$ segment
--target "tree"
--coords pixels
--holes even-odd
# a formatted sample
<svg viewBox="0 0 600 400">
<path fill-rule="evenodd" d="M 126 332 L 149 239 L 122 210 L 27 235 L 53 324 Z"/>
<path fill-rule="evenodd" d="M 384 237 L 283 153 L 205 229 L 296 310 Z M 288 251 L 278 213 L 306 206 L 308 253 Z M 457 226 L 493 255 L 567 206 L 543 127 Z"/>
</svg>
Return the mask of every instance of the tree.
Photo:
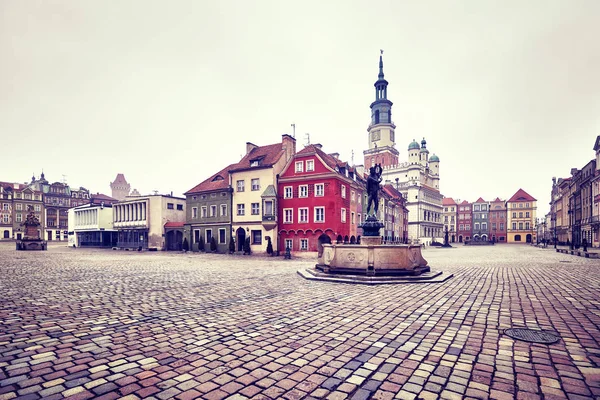
<svg viewBox="0 0 600 400">
<path fill-rule="evenodd" d="M 246 254 L 250 255 L 252 252 L 250 244 L 250 238 L 246 238 L 244 244 L 244 254 Z"/>
<path fill-rule="evenodd" d="M 184 238 L 182 245 L 182 248 L 186 253 L 189 249 L 189 245 L 187 239 L 188 238 Z"/>
<path fill-rule="evenodd" d="M 273 248 L 270 236 L 268 236 L 267 239 L 267 254 L 272 255 L 273 255 Z"/>
<path fill-rule="evenodd" d="M 231 236 L 229 244 L 229 253 L 231 254 L 235 253 L 235 241 L 233 237 L 234 236 Z"/>
<path fill-rule="evenodd" d="M 201 236 L 199 237 L 198 246 L 198 250 L 203 252 L 205 250 L 205 246 L 203 237 Z"/>
<path fill-rule="evenodd" d="M 210 243 L 210 249 L 212 252 L 216 252 L 217 250 L 217 245 L 215 237 L 212 237 Z"/>
</svg>

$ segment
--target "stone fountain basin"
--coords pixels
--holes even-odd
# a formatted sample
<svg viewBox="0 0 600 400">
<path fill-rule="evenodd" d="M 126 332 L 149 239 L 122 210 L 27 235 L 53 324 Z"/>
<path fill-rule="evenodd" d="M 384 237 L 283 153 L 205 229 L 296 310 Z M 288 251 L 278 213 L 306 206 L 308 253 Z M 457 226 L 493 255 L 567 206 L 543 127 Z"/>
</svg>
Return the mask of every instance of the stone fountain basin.
<svg viewBox="0 0 600 400">
<path fill-rule="evenodd" d="M 380 238 L 372 238 L 362 237 L 362 244 L 323 244 L 323 252 L 318 258 L 317 269 L 328 273 L 379 275 L 417 275 L 430 271 L 428 264 L 421 254 L 421 247 L 417 245 L 383 245 Z"/>
</svg>

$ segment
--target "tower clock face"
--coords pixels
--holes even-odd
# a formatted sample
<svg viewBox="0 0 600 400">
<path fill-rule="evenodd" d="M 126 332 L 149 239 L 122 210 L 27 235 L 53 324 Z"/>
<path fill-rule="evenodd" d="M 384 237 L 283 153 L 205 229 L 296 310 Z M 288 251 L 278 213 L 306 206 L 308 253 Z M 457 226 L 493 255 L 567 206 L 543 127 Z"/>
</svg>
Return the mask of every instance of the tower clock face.
<svg viewBox="0 0 600 400">
<path fill-rule="evenodd" d="M 377 141 L 381 139 L 381 137 L 380 130 L 375 130 L 371 132 L 372 140 L 373 141 Z"/>
</svg>

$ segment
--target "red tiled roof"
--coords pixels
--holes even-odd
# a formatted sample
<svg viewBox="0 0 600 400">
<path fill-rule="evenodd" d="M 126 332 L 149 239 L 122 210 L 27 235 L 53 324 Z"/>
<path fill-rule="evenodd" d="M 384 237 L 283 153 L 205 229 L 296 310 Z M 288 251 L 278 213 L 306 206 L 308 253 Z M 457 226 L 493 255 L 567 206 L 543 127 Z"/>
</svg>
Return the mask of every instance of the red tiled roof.
<svg viewBox="0 0 600 400">
<path fill-rule="evenodd" d="M 102 194 L 98 193 L 90 196 L 91 198 L 95 200 L 114 201 L 118 201 L 118 200 L 109 196 Z"/>
<path fill-rule="evenodd" d="M 456 203 L 453 198 L 448 198 L 444 197 L 442 200 L 442 205 L 456 205 Z"/>
<path fill-rule="evenodd" d="M 498 198 L 500 197 L 498 197 L 494 200 L 492 201 L 495 202 L 501 202 L 504 201 Z"/>
<path fill-rule="evenodd" d="M 215 190 L 224 189 L 229 186 L 229 171 L 235 164 L 231 164 L 226 167 L 208 178 L 188 191 L 184 193 L 185 195 L 189 194 Z"/>
<path fill-rule="evenodd" d="M 468 201 L 464 200 L 459 204 L 463 205 L 467 205 L 470 204 Z"/>
<path fill-rule="evenodd" d="M 522 189 L 521 188 L 507 201 L 511 202 L 526 201 L 536 201 L 536 199 L 534 198 Z"/>
<path fill-rule="evenodd" d="M 481 198 L 483 197 L 479 197 L 475 202 L 476 203 L 481 203 L 486 201 Z"/>
<path fill-rule="evenodd" d="M 168 222 L 163 226 L 166 228 L 175 228 L 182 227 L 184 226 L 184 222 Z"/>
<path fill-rule="evenodd" d="M 124 176 L 124 174 L 120 173 L 118 173 L 113 183 L 118 184 L 127 184 L 127 182 Z"/>
<path fill-rule="evenodd" d="M 340 161 L 334 157 L 328 154 L 323 151 L 318 147 L 314 145 L 308 145 L 301 150 L 296 153 L 298 155 L 310 154 L 315 153 L 324 161 L 327 166 L 334 170 L 335 170 L 335 167 L 339 165 Z"/>
<path fill-rule="evenodd" d="M 269 167 L 275 164 L 279 159 L 283 153 L 283 142 L 269 145 L 256 147 L 243 157 L 241 161 L 230 166 L 229 172 L 233 172 L 251 168 L 251 162 L 259 159 L 259 167 Z"/>
<path fill-rule="evenodd" d="M 427 185 L 422 185 L 422 187 L 438 192 L 439 192 L 439 189 L 437 189 Z"/>
<path fill-rule="evenodd" d="M 402 194 L 391 184 L 387 184 L 383 185 L 383 187 L 384 192 L 385 192 L 389 195 L 395 198 L 402 198 Z"/>
</svg>

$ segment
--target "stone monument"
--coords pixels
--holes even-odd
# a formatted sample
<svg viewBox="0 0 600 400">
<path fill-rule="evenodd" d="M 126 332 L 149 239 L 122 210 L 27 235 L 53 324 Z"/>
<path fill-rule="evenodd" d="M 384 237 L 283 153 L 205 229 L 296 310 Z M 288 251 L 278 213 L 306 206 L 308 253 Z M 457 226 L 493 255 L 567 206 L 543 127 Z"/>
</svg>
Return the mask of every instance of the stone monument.
<svg viewBox="0 0 600 400">
<path fill-rule="evenodd" d="M 379 205 L 379 196 L 382 170 L 381 163 L 370 168 L 367 184 L 368 203 L 367 208 L 367 217 L 364 223 L 358 227 L 364 229 L 360 244 L 333 244 L 319 241 L 319 252 L 317 270 L 330 275 L 339 274 L 362 275 L 373 277 L 377 276 L 404 275 L 417 276 L 431 271 L 427 261 L 421 256 L 421 247 L 417 245 L 397 244 L 383 244 L 380 229 L 385 225 L 378 220 L 377 216 Z"/>
<path fill-rule="evenodd" d="M 25 233 L 22 239 L 16 242 L 16 250 L 23 250 L 27 251 L 32 250 L 47 250 L 47 242 L 41 239 L 39 227 L 40 227 L 40 223 L 38 219 L 34 213 L 33 206 L 29 205 L 28 208 L 28 214 L 25 220 L 20 226 L 25 226 Z"/>
</svg>

